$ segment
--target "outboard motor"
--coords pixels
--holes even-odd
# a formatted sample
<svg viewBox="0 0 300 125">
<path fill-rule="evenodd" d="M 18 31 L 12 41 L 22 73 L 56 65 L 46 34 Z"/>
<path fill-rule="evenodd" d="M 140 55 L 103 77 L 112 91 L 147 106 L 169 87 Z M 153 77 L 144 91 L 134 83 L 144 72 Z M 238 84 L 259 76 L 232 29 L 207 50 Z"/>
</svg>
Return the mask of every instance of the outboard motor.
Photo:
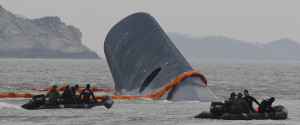
<svg viewBox="0 0 300 125">
<path fill-rule="evenodd" d="M 223 107 L 224 103 L 222 102 L 212 102 L 210 107 L 211 117 L 211 118 L 215 119 L 213 118 L 218 118 L 222 115 L 224 114 Z"/>
<path fill-rule="evenodd" d="M 286 119 L 288 115 L 288 113 L 287 109 L 283 106 L 279 105 L 280 106 L 276 106 L 272 107 L 274 111 L 270 117 L 270 119 L 276 119 L 274 120 L 281 119 Z"/>
<path fill-rule="evenodd" d="M 43 94 L 39 94 L 41 95 L 37 95 L 33 96 L 33 100 L 35 105 L 39 107 L 42 105 L 44 105 L 46 101 L 45 99 L 45 95 Z"/>
<path fill-rule="evenodd" d="M 111 108 L 114 102 L 112 98 L 108 96 L 104 97 L 103 98 L 103 102 L 104 100 L 103 104 L 105 107 L 109 109 L 110 108 Z"/>
<path fill-rule="evenodd" d="M 33 99 L 31 100 L 27 103 L 21 106 L 22 108 L 27 109 L 35 109 L 45 104 L 45 97 L 44 99 L 45 95 L 43 94 L 39 95 L 35 95 L 31 98 Z"/>
</svg>

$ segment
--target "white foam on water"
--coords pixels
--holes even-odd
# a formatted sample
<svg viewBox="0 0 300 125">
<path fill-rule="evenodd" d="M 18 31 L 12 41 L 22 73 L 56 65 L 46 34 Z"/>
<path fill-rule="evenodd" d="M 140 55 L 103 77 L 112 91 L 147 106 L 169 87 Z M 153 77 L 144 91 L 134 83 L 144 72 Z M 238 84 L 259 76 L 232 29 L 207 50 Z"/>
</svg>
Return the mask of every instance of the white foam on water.
<svg viewBox="0 0 300 125">
<path fill-rule="evenodd" d="M 16 109 L 21 110 L 22 108 L 21 107 L 9 104 L 8 103 L 0 102 L 0 109 Z"/>
<path fill-rule="evenodd" d="M 158 102 L 168 102 L 166 103 L 171 102 L 173 101 L 165 100 L 161 100 Z"/>
<path fill-rule="evenodd" d="M 0 101 L 5 101 L 12 100 L 16 101 L 21 100 L 28 100 L 28 98 L 0 98 Z"/>
</svg>

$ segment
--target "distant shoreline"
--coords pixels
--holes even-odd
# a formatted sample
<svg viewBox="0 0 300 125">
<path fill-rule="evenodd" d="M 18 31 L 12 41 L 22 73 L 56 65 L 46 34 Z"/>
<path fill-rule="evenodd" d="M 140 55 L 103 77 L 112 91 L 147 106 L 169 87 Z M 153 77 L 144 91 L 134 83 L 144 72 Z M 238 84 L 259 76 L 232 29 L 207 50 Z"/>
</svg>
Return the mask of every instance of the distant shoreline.
<svg viewBox="0 0 300 125">
<path fill-rule="evenodd" d="M 187 36 L 174 33 L 169 33 L 168 35 L 178 49 L 183 55 L 187 59 L 199 59 L 222 60 L 300 60 L 300 44 L 297 42 L 287 38 L 280 39 L 278 40 L 263 44 L 253 44 L 242 41 L 220 36 L 210 36 L 198 38 L 195 38 Z"/>
</svg>

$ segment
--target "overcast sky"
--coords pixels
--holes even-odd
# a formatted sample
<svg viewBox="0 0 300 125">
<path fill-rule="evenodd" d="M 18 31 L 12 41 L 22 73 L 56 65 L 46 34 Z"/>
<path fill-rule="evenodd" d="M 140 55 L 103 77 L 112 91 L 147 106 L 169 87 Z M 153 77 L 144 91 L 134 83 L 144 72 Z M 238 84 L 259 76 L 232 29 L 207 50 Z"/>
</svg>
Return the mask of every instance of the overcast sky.
<svg viewBox="0 0 300 125">
<path fill-rule="evenodd" d="M 81 30 L 83 34 L 82 43 L 91 49 L 95 51 L 102 57 L 104 57 L 103 46 L 104 40 L 108 32 L 112 26 L 125 17 L 136 12 L 146 12 L 151 14 L 158 22 L 166 32 L 172 32 L 195 35 L 200 37 L 205 36 L 224 36 L 247 42 L 268 42 L 282 38 L 288 38 L 300 42 L 300 0 L 179 0 L 105 0 L 18 0 L 0 0 L 0 4 L 9 11 L 31 18 L 38 18 L 46 16 L 58 16 L 68 25 L 73 25 Z"/>
</svg>

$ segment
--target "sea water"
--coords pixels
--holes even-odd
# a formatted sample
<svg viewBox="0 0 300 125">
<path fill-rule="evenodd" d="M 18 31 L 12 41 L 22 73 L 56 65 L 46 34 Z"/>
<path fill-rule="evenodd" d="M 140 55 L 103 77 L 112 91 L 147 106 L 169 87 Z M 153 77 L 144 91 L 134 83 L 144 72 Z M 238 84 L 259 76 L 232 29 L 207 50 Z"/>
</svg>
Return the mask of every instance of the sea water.
<svg viewBox="0 0 300 125">
<path fill-rule="evenodd" d="M 223 120 L 201 119 L 193 118 L 202 111 L 208 111 L 210 106 L 210 102 L 201 102 L 195 101 L 183 102 L 175 102 L 164 100 L 155 101 L 148 99 L 114 100 L 115 102 L 111 110 L 104 107 L 96 107 L 89 109 L 58 109 L 26 110 L 19 107 L 30 99 L 22 98 L 0 98 L 0 124 L 20 125 L 33 124 L 129 124 L 176 124 L 180 125 L 185 124 L 203 124 L 210 125 L 221 124 L 225 125 L 238 124 L 300 124 L 300 62 L 296 61 L 241 61 L 197 60 L 188 60 L 194 69 L 204 75 L 208 81 L 208 86 L 221 102 L 228 98 L 231 92 L 241 92 L 245 89 L 249 90 L 250 95 L 261 101 L 266 98 L 274 96 L 276 100 L 272 105 L 283 105 L 289 110 L 288 119 L 284 120 Z M 81 86 L 85 86 L 88 82 L 92 86 L 98 88 L 114 89 L 114 82 L 107 64 L 106 60 L 53 59 L 0 59 L 0 93 L 12 92 L 19 93 L 24 93 L 41 94 L 46 92 L 32 91 L 23 91 L 15 89 L 28 88 L 26 89 L 36 88 L 40 89 L 50 87 L 55 84 L 59 86 L 79 84 Z M 113 93 L 96 92 L 97 95 L 111 94 Z M 255 103 L 253 107 L 258 107 Z"/>
</svg>

